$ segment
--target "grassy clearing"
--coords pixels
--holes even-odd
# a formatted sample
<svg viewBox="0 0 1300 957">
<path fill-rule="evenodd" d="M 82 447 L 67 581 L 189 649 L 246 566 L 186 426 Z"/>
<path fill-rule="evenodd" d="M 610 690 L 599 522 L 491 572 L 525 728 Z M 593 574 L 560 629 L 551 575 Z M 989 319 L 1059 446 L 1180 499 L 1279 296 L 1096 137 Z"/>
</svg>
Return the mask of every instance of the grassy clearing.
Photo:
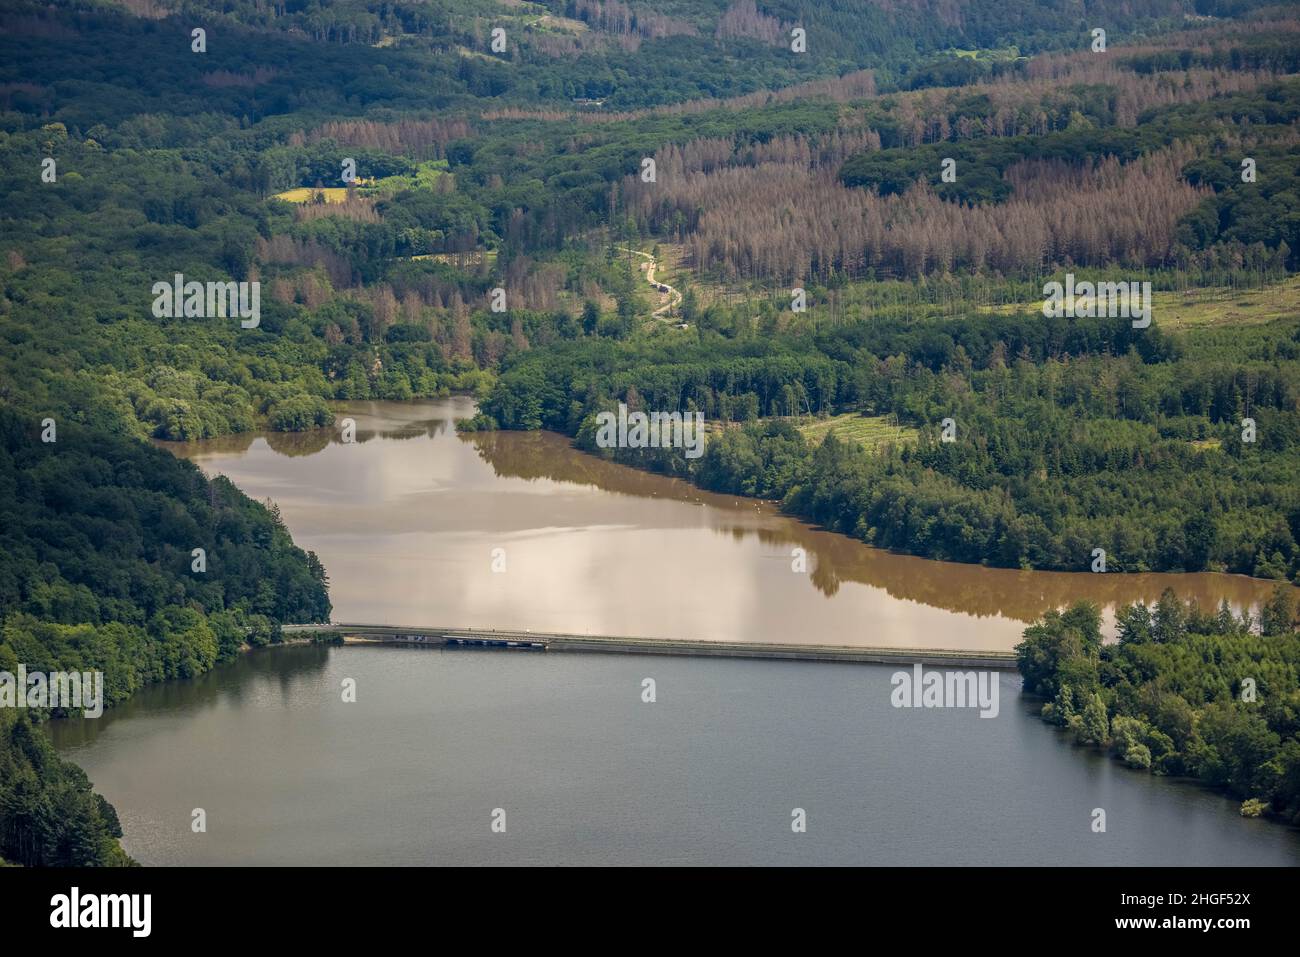
<svg viewBox="0 0 1300 957">
<path fill-rule="evenodd" d="M 360 198 L 378 199 L 406 190 L 439 188 L 440 179 L 448 175 L 448 164 L 446 160 L 432 160 L 420 163 L 412 174 L 391 176 L 380 179 L 358 179 L 354 186 L 355 195 Z M 347 187 L 299 187 L 276 194 L 272 198 L 300 205 L 316 202 L 315 197 L 319 194 L 327 204 L 341 204 L 346 202 L 349 191 Z"/>
<path fill-rule="evenodd" d="M 1192 289 L 1185 292 L 1167 291 L 1154 291 L 1152 295 L 1152 317 L 1154 323 L 1168 329 L 1258 325 L 1300 314 L 1300 276 L 1293 276 L 1281 282 L 1250 290 L 1234 290 L 1223 286 Z M 1041 311 L 1041 301 L 1026 303 L 981 307 L 980 312 L 1007 314 Z"/>
<path fill-rule="evenodd" d="M 412 261 L 432 261 L 460 267 L 480 266 L 486 263 L 489 267 L 494 266 L 497 258 L 497 249 L 478 249 L 460 253 L 446 253 L 422 254 L 409 257 Z"/>
<path fill-rule="evenodd" d="M 454 48 L 460 56 L 476 58 L 492 62 L 503 62 L 499 57 L 463 46 L 458 45 Z"/>
<path fill-rule="evenodd" d="M 433 189 L 437 187 L 439 178 L 447 174 L 448 164 L 445 159 L 421 162 L 413 175 L 399 175 L 382 178 L 374 182 L 373 190 L 379 193 L 393 194 L 410 189 Z"/>
<path fill-rule="evenodd" d="M 1252 325 L 1268 323 L 1277 319 L 1295 317 L 1300 310 L 1300 277 L 1291 277 L 1282 282 L 1253 290 L 1236 291 L 1224 288 L 1195 290 L 1186 294 L 1157 292 L 1153 296 L 1153 318 L 1167 326 L 1177 328 Z"/>
<path fill-rule="evenodd" d="M 547 13 L 538 18 L 537 25 L 543 28 L 558 32 L 566 32 L 574 34 L 582 34 L 590 31 L 589 25 L 582 21 Z"/>
<path fill-rule="evenodd" d="M 959 58 L 965 58 L 975 60 L 1006 60 L 1029 59 L 1020 54 L 1016 46 L 1002 48 L 987 48 L 967 49 L 951 48 L 945 52 Z"/>
<path fill-rule="evenodd" d="M 348 191 L 346 187 L 308 188 L 303 187 L 289 190 L 275 195 L 273 198 L 296 204 L 303 204 L 312 200 L 314 194 L 323 194 L 326 203 L 341 203 L 346 200 Z"/>
<path fill-rule="evenodd" d="M 904 444 L 914 442 L 920 434 L 914 429 L 897 425 L 891 416 L 868 416 L 853 412 L 822 419 L 805 419 L 797 422 L 797 429 L 811 445 L 818 446 L 829 432 L 834 431 L 838 438 L 858 443 L 870 452 L 875 452 L 884 444 Z"/>
<path fill-rule="evenodd" d="M 1295 276 L 1256 289 L 1234 289 L 1226 287 L 1203 287 L 1180 291 L 1152 291 L 1152 317 L 1155 324 L 1167 330 L 1254 326 L 1300 316 L 1300 276 Z M 1042 298 L 995 304 L 955 301 L 929 302 L 921 300 L 911 284 L 891 280 L 853 281 L 836 291 L 837 304 L 831 311 L 837 311 L 844 322 L 889 317 L 913 319 L 950 318 L 958 321 L 973 314 L 1041 315 Z M 770 299 L 780 307 L 789 307 L 788 290 L 782 287 L 774 299 L 770 290 L 742 281 L 726 283 L 712 276 L 700 278 L 682 264 L 686 248 L 675 244 L 661 243 L 661 260 L 668 268 L 657 273 L 677 288 L 693 288 L 699 308 L 715 305 L 730 306 Z M 810 298 L 810 317 L 825 317 L 828 313 L 828 303 Z"/>
</svg>

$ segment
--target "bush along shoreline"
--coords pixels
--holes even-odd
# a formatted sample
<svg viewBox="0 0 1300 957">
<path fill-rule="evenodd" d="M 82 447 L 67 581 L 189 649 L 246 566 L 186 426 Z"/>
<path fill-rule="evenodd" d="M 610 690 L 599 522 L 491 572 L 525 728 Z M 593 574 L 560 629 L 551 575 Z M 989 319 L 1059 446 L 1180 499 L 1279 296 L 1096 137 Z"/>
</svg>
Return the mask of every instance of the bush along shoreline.
<svg viewBox="0 0 1300 957">
<path fill-rule="evenodd" d="M 1226 604 L 1210 613 L 1166 590 L 1154 607 L 1138 603 L 1117 611 L 1118 642 L 1102 643 L 1100 610 L 1084 601 L 1064 611 L 1052 611 L 1029 627 L 1016 651 L 1025 691 L 1044 699 L 1042 719 L 1065 730 L 1077 744 L 1107 752 L 1130 767 L 1156 774 L 1194 778 L 1241 801 L 1241 815 L 1266 817 L 1293 826 L 1300 825 L 1300 637 L 1291 590 L 1280 587 L 1255 620 L 1247 613 L 1236 616 Z"/>
</svg>

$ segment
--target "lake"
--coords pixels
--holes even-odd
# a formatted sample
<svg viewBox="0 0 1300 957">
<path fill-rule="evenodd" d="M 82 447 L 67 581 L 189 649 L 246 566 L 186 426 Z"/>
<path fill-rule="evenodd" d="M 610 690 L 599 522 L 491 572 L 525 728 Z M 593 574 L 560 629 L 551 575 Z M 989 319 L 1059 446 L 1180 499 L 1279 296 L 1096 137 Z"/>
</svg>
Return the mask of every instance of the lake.
<svg viewBox="0 0 1300 957">
<path fill-rule="evenodd" d="M 471 399 L 456 398 L 430 403 L 360 403 L 341 412 L 357 421 L 356 443 L 344 444 L 336 432 L 248 435 L 168 447 L 212 473 L 225 474 L 250 496 L 275 500 L 297 543 L 318 553 L 329 573 L 335 620 L 354 623 L 423 624 L 656 637 L 957 649 L 1011 649 L 1028 623 L 1048 609 L 1088 597 L 1111 612 L 1116 604 L 1155 600 L 1166 586 L 1212 607 L 1225 598 L 1238 610 L 1268 599 L 1274 584 L 1240 576 L 1029 572 L 933 561 L 885 552 L 785 517 L 770 503 L 702 492 L 683 482 L 621 466 L 575 451 L 563 437 L 549 433 L 455 434 L 453 420 L 473 414 Z M 796 570 L 801 548 L 805 570 Z"/>
<path fill-rule="evenodd" d="M 348 646 L 289 646 L 250 653 L 194 681 L 150 687 L 100 719 L 53 722 L 55 745 L 84 768 L 121 815 L 127 851 L 145 864 L 1108 864 L 1300 864 L 1300 832 L 1238 816 L 1235 802 L 1189 783 L 1156 778 L 1076 747 L 1040 719 L 1014 673 L 999 675 L 999 714 L 986 720 L 973 709 L 899 709 L 890 704 L 892 667 L 802 662 Z M 1168 585 L 1205 603 L 1253 607 L 1273 586 L 1237 576 L 1030 573 L 941 563 L 882 552 L 782 517 L 771 504 L 715 495 L 575 452 L 561 436 L 511 433 L 457 436 L 452 420 L 473 413 L 466 398 L 419 404 L 365 403 L 349 407 L 359 441 L 344 445 L 335 434 L 246 436 L 171 448 L 257 497 L 274 499 L 298 544 L 316 551 L 329 570 L 336 620 L 491 627 L 669 637 L 963 649 L 1007 649 L 1041 611 L 1087 597 L 1107 606 L 1155 597 Z M 195 808 L 206 812 L 206 834 L 190 829 Z M 1092 831 L 1094 809 L 1105 810 L 1106 832 Z M 806 833 L 791 830 L 795 808 L 806 815 Z M 645 678 L 655 680 L 655 702 L 642 700 Z M 797 548 L 806 555 L 806 571 L 792 570 Z M 347 681 L 355 682 L 356 702 L 342 700 Z"/>
<path fill-rule="evenodd" d="M 145 864 L 788 864 L 1293 865 L 1300 862 L 1300 836 L 1273 823 L 1239 817 L 1236 803 L 1192 784 L 1156 778 L 1076 747 L 1036 717 L 1036 705 L 1020 697 L 1018 676 L 1001 672 L 998 717 L 984 720 L 973 710 L 892 708 L 891 667 L 834 663 L 309 645 L 253 652 L 196 680 L 148 688 L 101 719 L 55 722 L 54 739 L 65 755 L 81 764 L 120 813 L 127 851 Z M 207 833 L 191 832 L 193 809 L 206 811 Z M 807 833 L 791 831 L 793 809 L 806 812 Z M 1093 809 L 1106 811 L 1106 833 L 1091 831 Z M 656 702 L 643 702 L 641 682 L 655 679 Z M 342 682 L 356 681 L 356 703 L 342 701 Z M 493 811 L 505 811 L 505 834 L 491 831 Z"/>
</svg>

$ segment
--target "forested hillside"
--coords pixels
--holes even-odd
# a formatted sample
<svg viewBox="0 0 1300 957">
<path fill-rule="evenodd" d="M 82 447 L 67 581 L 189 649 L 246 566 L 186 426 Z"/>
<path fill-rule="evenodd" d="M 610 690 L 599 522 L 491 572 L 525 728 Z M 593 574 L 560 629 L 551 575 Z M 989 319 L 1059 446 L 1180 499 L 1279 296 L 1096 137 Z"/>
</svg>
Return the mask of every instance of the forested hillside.
<svg viewBox="0 0 1300 957">
<path fill-rule="evenodd" d="M 102 672 L 104 705 L 122 701 L 146 683 L 198 675 L 245 647 L 278 639 L 280 622 L 328 620 L 330 607 L 324 570 L 314 556 L 295 547 L 275 512 L 248 499 L 223 478 L 208 481 L 195 466 L 131 438 L 71 423 L 57 427 L 52 442 L 42 442 L 40 420 L 0 407 L 0 671 L 15 675 L 21 663 L 29 672 Z M 83 773 L 59 760 L 35 726 L 48 710 L 5 711 L 0 718 L 0 857 L 19 864 L 75 865 L 120 863 L 125 860 L 114 839 L 121 835 L 113 809 L 91 791 Z M 196 568 L 195 549 L 203 549 L 203 562 Z"/>
<path fill-rule="evenodd" d="M 1217 569 L 1292 580 L 1298 571 L 1300 424 L 1300 323 L 1275 342 L 1256 331 L 1233 342 L 1216 333 L 1182 339 L 1134 331 L 1126 319 L 1084 329 L 1069 320 L 987 317 L 962 323 L 879 321 L 871 325 L 788 338 L 780 345 L 749 341 L 662 351 L 621 344 L 535 353 L 510 367 L 483 406 L 485 415 L 510 427 L 565 430 L 594 452 L 593 417 L 617 395 L 645 409 L 671 407 L 678 401 L 738 427 L 720 428 L 694 463 L 669 449 L 621 452 L 624 459 L 689 477 L 708 489 L 779 499 L 795 515 L 878 545 L 945 559 L 1019 567 L 1089 569 L 1093 547 L 1105 547 L 1111 567 L 1123 571 Z M 829 436 L 820 447 L 808 447 L 789 417 L 848 407 L 891 413 L 922 430 L 919 443 L 870 452 Z M 1262 438 L 1252 446 L 1239 441 L 1237 421 L 1248 401 Z M 940 421 L 952 417 L 963 440 L 940 442 Z"/>
</svg>

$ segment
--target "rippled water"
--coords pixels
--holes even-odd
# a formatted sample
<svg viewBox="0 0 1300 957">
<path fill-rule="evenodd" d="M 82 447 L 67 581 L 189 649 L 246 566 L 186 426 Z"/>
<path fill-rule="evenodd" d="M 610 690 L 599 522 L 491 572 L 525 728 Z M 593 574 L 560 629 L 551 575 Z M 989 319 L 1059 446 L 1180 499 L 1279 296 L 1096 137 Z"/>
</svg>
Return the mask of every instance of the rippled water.
<svg viewBox="0 0 1300 957">
<path fill-rule="evenodd" d="M 128 852 L 148 864 L 749 864 L 1297 864 L 1300 836 L 1276 824 L 1240 818 L 1234 802 L 1188 783 L 1159 780 L 1075 747 L 1034 715 L 1036 705 L 1020 697 L 1018 677 L 1002 673 L 997 718 L 983 719 L 973 710 L 896 709 L 889 705 L 893 668 L 873 665 L 317 645 L 256 651 L 195 681 L 150 688 L 97 721 L 57 722 L 56 743 L 84 768 L 121 814 Z M 191 833 L 193 808 L 207 811 L 207 834 Z M 1107 833 L 1090 831 L 1094 807 L 1107 812 Z M 642 702 L 642 679 L 655 678 L 657 702 Z M 807 812 L 807 833 L 790 830 L 795 807 Z M 357 702 L 341 701 L 345 678 L 356 680 Z M 490 830 L 496 808 L 505 810 L 506 833 Z"/>
</svg>

